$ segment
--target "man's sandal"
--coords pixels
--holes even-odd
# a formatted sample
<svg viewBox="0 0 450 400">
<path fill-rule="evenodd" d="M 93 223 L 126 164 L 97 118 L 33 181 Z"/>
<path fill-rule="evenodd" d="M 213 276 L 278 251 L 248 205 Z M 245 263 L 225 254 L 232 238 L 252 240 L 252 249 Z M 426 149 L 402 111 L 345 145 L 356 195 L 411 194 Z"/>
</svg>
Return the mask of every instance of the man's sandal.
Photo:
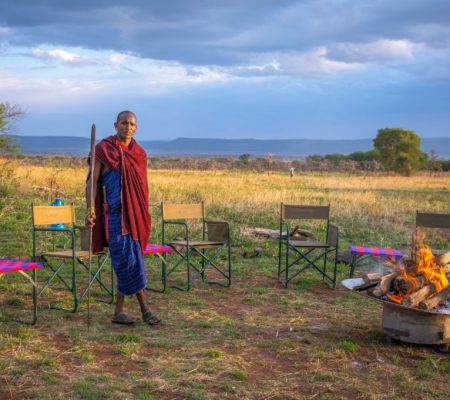
<svg viewBox="0 0 450 400">
<path fill-rule="evenodd" d="M 116 314 L 115 314 L 112 320 L 110 321 L 113 323 L 127 325 L 131 325 L 135 323 L 136 321 L 136 319 L 132 316 L 124 312 L 120 312 Z"/>
<path fill-rule="evenodd" d="M 142 314 L 142 318 L 144 322 L 148 323 L 150 325 L 155 325 L 161 322 L 161 318 L 160 318 L 154 314 L 149 310 Z"/>
</svg>

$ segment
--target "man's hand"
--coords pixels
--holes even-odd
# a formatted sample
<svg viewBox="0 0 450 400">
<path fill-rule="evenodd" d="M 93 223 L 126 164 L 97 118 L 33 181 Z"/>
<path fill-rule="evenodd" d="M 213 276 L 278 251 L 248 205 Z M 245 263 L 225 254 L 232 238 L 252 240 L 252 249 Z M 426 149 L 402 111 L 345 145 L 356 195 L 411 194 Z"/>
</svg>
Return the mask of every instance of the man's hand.
<svg viewBox="0 0 450 400">
<path fill-rule="evenodd" d="M 86 216 L 85 221 L 85 226 L 89 228 L 90 228 L 94 227 L 95 223 L 96 217 L 95 215 L 90 215 L 90 214 Z"/>
</svg>

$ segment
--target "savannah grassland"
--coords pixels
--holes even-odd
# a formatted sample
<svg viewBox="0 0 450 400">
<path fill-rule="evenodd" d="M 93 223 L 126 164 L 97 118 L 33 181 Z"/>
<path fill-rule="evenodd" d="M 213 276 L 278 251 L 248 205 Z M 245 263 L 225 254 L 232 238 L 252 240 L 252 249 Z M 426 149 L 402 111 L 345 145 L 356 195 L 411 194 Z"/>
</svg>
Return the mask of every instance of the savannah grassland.
<svg viewBox="0 0 450 400">
<path fill-rule="evenodd" d="M 164 294 L 147 292 L 152 307 L 164 320 L 159 327 L 150 327 L 141 322 L 130 328 L 111 324 L 112 306 L 95 300 L 98 291 L 93 290 L 90 331 L 86 328 L 87 304 L 83 303 L 76 314 L 51 309 L 40 304 L 38 323 L 34 326 L 12 322 L 13 316 L 28 317 L 23 313 L 31 303 L 25 295 L 29 289 L 20 274 L 11 274 L 0 281 L 0 399 L 342 399 L 447 399 L 450 392 L 450 356 L 432 347 L 388 342 L 380 332 L 381 305 L 341 288 L 331 290 L 314 271 L 304 273 L 285 290 L 276 279 L 277 245 L 275 240 L 247 235 L 243 228 L 260 227 L 278 229 L 279 203 L 331 204 L 332 220 L 340 226 L 340 250 L 354 244 L 408 249 L 416 210 L 450 212 L 450 176 L 353 176 L 333 174 L 287 176 L 246 172 L 157 170 L 149 172 L 151 210 L 153 217 L 152 242 L 160 242 L 159 202 L 196 202 L 204 199 L 209 219 L 228 220 L 232 227 L 233 249 L 233 285 L 229 288 L 214 287 L 197 280 L 189 293 L 170 289 Z M 3 178 L 0 205 L 0 257 L 29 258 L 31 251 L 30 203 L 48 204 L 49 193 L 37 187 L 49 187 L 51 182 L 65 192 L 64 201 L 76 203 L 78 221 L 83 221 L 85 168 L 16 166 L 12 175 L 2 163 Z M 255 258 L 243 258 L 243 251 L 251 252 L 257 246 L 264 250 Z M 128 299 L 126 307 L 137 315 L 136 299 Z M 343 264 L 339 268 L 339 281 L 347 276 L 349 267 Z M 149 270 L 159 268 L 156 259 L 147 259 Z M 448 245 L 448 237 L 436 240 L 438 246 Z"/>
</svg>

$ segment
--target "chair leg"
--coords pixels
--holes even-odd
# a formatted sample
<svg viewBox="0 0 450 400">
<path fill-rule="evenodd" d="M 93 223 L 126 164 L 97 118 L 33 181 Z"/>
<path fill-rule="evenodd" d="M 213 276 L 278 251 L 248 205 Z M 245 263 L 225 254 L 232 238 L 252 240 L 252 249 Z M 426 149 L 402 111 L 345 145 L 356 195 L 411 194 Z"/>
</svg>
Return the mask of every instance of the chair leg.
<svg viewBox="0 0 450 400">
<path fill-rule="evenodd" d="M 336 250 L 335 254 L 334 269 L 334 274 L 333 285 L 333 289 L 337 288 L 336 287 L 337 270 L 337 255 L 338 257 L 337 251 L 337 247 Z"/>
<path fill-rule="evenodd" d="M 33 309 L 33 318 L 31 322 L 31 326 L 32 325 L 36 324 L 37 320 L 37 287 L 36 289 L 37 281 L 37 274 L 36 269 L 33 269 L 32 276 L 33 283 L 32 288 Z"/>
<path fill-rule="evenodd" d="M 164 256 L 159 253 L 155 253 L 156 256 L 158 256 L 161 262 L 161 279 L 162 287 L 161 289 L 153 287 L 148 286 L 144 289 L 151 291 L 159 293 L 161 293 L 165 292 L 166 288 L 166 262 L 165 253 Z"/>
<path fill-rule="evenodd" d="M 187 291 L 189 291 L 191 286 L 190 271 L 190 249 L 188 246 L 186 249 L 187 271 Z"/>
<path fill-rule="evenodd" d="M 286 246 L 286 255 L 285 272 L 285 276 L 284 287 L 287 288 L 289 280 L 289 244 L 287 241 Z"/>
<path fill-rule="evenodd" d="M 350 268 L 350 273 L 349 278 L 353 278 L 356 266 L 357 260 L 357 254 L 352 254 Z"/>
<path fill-rule="evenodd" d="M 326 251 L 324 258 L 324 263 L 323 272 L 324 270 L 323 280 L 325 280 L 326 274 L 327 266 L 327 262 L 328 254 Z"/>
<path fill-rule="evenodd" d="M 277 273 L 278 279 L 280 279 L 281 272 L 282 254 L 282 249 L 281 234 L 280 234 L 278 250 L 278 275 Z"/>
<path fill-rule="evenodd" d="M 201 270 L 200 275 L 203 282 L 205 281 L 205 251 L 203 248 L 201 251 L 202 256 L 201 265 Z"/>
<path fill-rule="evenodd" d="M 229 242 L 228 244 L 228 287 L 231 286 L 232 282 L 232 274 L 231 257 L 231 246 Z"/>
</svg>

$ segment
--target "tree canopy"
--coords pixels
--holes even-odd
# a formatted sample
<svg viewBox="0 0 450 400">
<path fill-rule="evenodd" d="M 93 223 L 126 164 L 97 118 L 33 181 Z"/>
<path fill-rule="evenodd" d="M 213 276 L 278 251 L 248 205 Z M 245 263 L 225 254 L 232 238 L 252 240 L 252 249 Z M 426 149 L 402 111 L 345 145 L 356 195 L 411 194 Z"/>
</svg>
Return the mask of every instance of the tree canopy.
<svg viewBox="0 0 450 400">
<path fill-rule="evenodd" d="M 17 149 L 13 142 L 12 138 L 9 136 L 14 129 L 14 123 L 25 114 L 19 105 L 14 105 L 7 102 L 1 102 L 0 105 L 0 154 L 7 154 L 14 153 Z"/>
<path fill-rule="evenodd" d="M 420 150 L 421 139 L 414 131 L 406 130 L 399 128 L 384 128 L 378 130 L 378 134 L 374 140 L 374 149 L 378 152 L 380 160 L 385 169 L 408 175 L 417 170 L 427 159 L 427 155 Z"/>
</svg>

